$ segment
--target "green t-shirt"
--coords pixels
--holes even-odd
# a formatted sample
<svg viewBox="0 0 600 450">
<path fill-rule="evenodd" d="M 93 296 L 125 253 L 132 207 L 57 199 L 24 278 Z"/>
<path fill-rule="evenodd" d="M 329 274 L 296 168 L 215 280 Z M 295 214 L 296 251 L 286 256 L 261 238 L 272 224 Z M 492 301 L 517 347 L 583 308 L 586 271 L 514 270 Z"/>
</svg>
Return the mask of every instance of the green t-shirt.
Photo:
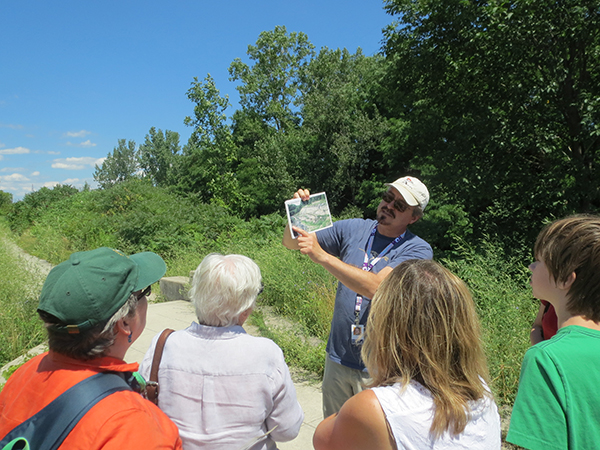
<svg viewBox="0 0 600 450">
<path fill-rule="evenodd" d="M 600 331 L 572 325 L 560 329 L 552 339 L 540 343 L 530 348 L 526 354 L 522 365 L 518 391 L 512 414 L 507 440 L 512 443 L 530 449 L 556 450 L 571 449 L 594 449 L 600 447 Z"/>
</svg>

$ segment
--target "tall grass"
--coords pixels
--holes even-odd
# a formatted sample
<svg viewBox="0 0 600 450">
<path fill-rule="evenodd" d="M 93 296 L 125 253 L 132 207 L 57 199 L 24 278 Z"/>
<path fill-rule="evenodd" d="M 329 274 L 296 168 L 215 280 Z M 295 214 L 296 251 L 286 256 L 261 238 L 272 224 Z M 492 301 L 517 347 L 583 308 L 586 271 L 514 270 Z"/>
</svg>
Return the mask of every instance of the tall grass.
<svg viewBox="0 0 600 450">
<path fill-rule="evenodd" d="M 3 217 L 0 217 L 0 350 L 0 367 L 16 358 L 45 340 L 46 334 L 36 312 L 39 294 L 43 280 L 26 270 L 23 266 L 23 261 L 18 259 L 8 244 L 11 238 L 10 233 Z"/>
<path fill-rule="evenodd" d="M 484 241 L 477 249 L 456 242 L 456 258 L 442 261 L 445 266 L 466 282 L 476 303 L 482 326 L 484 344 L 489 366 L 493 391 L 499 404 L 512 404 L 516 394 L 521 364 L 525 351 L 530 347 L 529 334 L 532 323 L 539 307 L 539 303 L 532 296 L 528 281 L 529 277 L 526 268 L 528 262 L 510 261 L 498 247 Z"/>
</svg>

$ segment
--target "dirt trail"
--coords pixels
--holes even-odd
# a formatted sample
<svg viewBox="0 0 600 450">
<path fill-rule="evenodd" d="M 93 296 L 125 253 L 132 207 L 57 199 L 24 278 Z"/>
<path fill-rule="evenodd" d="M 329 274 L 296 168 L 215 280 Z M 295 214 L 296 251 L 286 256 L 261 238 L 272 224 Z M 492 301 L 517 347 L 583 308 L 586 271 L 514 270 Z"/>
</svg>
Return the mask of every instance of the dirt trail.
<svg viewBox="0 0 600 450">
<path fill-rule="evenodd" d="M 27 253 L 13 242 L 6 237 L 2 237 L 1 240 L 2 245 L 6 248 L 17 258 L 24 268 L 34 276 L 36 281 L 43 283 L 43 282 L 53 266 L 47 261 L 38 258 Z"/>
</svg>

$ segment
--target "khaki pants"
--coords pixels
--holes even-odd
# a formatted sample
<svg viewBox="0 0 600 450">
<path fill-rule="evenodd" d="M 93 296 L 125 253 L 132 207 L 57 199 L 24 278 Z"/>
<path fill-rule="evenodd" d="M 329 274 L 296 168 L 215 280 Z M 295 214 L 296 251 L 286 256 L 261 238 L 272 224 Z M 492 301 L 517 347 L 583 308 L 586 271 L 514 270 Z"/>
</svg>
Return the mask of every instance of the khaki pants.
<svg viewBox="0 0 600 450">
<path fill-rule="evenodd" d="M 364 389 L 364 384 L 369 378 L 368 373 L 341 365 L 331 360 L 327 354 L 326 358 L 322 388 L 323 414 L 325 418 L 339 411 L 346 400 Z"/>
</svg>

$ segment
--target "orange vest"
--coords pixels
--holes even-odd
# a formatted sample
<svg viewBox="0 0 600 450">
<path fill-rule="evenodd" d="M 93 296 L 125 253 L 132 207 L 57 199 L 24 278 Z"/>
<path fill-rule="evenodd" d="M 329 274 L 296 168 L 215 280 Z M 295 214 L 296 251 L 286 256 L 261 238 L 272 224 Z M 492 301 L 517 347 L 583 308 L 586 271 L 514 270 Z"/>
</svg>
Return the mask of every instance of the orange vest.
<svg viewBox="0 0 600 450">
<path fill-rule="evenodd" d="M 74 428 L 64 441 L 60 448 L 70 450 L 121 449 L 181 449 L 182 445 L 176 425 L 156 406 L 133 391 L 120 391 L 107 396 L 90 409 Z M 35 357 L 20 368 L 11 376 L 0 393 L 0 439 L 15 427 L 35 414 L 68 389 L 84 379 L 100 372 L 133 372 L 138 370 L 138 363 L 128 364 L 121 360 L 110 357 L 97 358 L 90 361 L 79 361 L 51 351 Z"/>
</svg>

